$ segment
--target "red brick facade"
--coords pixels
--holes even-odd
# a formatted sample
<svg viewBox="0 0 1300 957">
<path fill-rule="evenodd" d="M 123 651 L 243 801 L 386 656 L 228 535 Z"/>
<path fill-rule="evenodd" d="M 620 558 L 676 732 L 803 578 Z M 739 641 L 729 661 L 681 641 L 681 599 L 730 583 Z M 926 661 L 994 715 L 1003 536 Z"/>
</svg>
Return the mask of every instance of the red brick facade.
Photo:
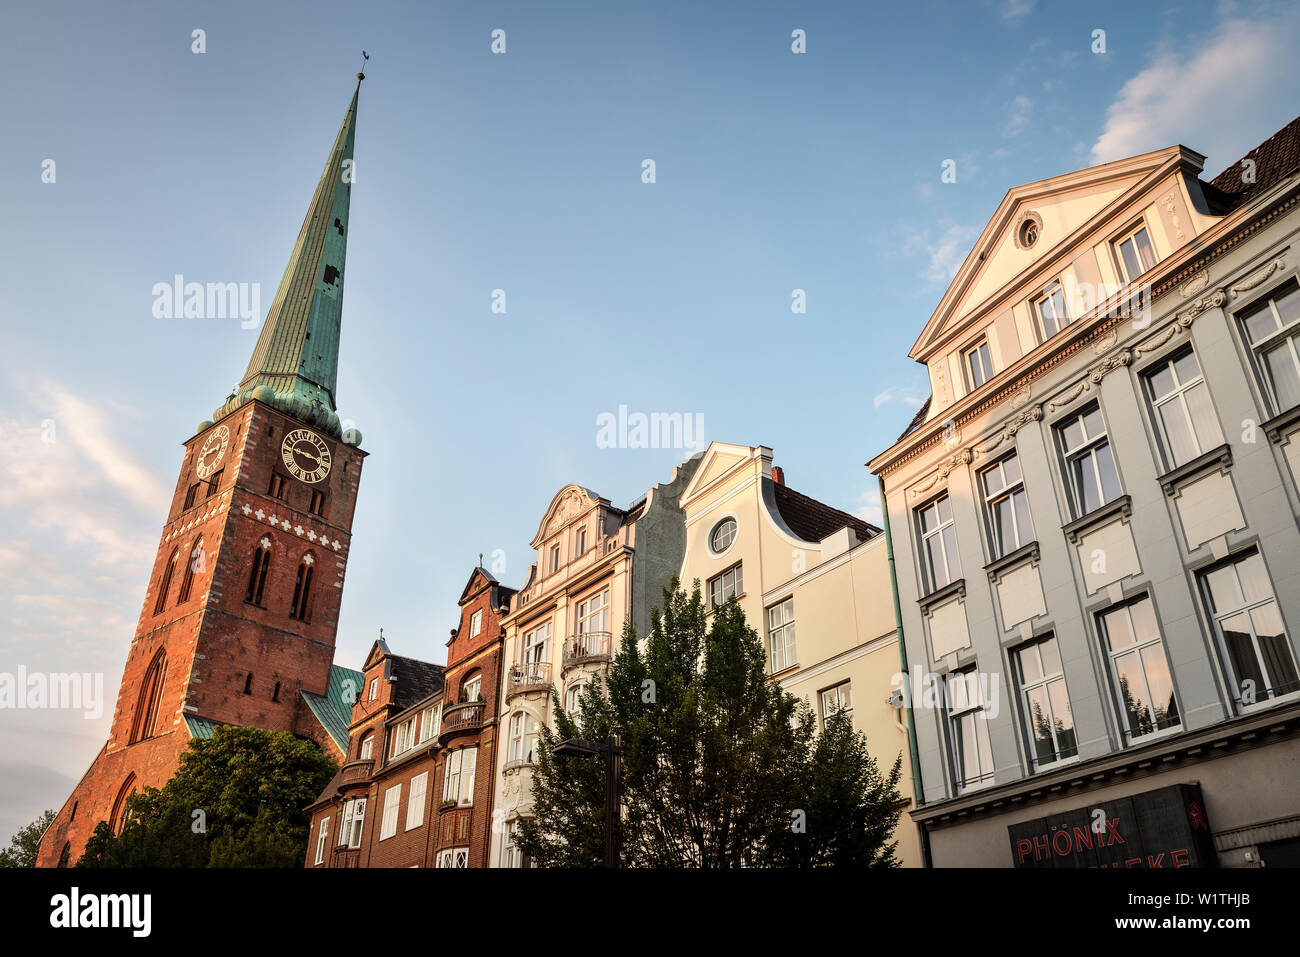
<svg viewBox="0 0 1300 957">
<path fill-rule="evenodd" d="M 326 752 L 341 758 L 340 750 L 312 714 L 300 692 L 327 694 L 350 535 L 364 452 L 323 436 L 334 462 L 326 478 L 313 485 L 289 477 L 282 463 L 282 438 L 302 424 L 260 402 L 248 402 L 185 443 L 185 455 L 123 675 L 109 739 L 43 837 L 37 862 L 42 866 L 75 863 L 96 823 L 120 812 L 126 792 L 146 786 L 160 787 L 169 779 L 193 732 L 187 719 L 294 732 L 314 739 Z M 269 551 L 265 577 L 249 601 L 254 559 Z M 198 459 L 207 443 L 209 476 L 200 479 Z M 305 600 L 299 572 L 311 568 Z M 284 483 L 273 496 L 273 474 Z"/>
<path fill-rule="evenodd" d="M 307 867 L 489 866 L 497 741 L 497 706 L 500 694 L 502 637 L 501 610 L 513 593 L 481 568 L 475 570 L 460 599 L 460 623 L 449 640 L 447 668 L 393 655 L 382 640 L 374 645 L 364 667 L 364 684 L 350 724 L 347 761 L 310 810 L 313 825 L 305 862 Z M 422 805 L 413 812 L 410 804 L 423 774 Z M 353 824 L 362 799 L 365 803 L 364 819 L 358 834 Z M 444 800 L 449 764 L 455 786 L 449 800 Z M 464 780 L 464 769 L 472 759 L 472 792 Z M 390 833 L 384 833 L 384 807 L 390 809 Z M 364 756 L 367 737 L 372 741 L 368 757 Z"/>
</svg>

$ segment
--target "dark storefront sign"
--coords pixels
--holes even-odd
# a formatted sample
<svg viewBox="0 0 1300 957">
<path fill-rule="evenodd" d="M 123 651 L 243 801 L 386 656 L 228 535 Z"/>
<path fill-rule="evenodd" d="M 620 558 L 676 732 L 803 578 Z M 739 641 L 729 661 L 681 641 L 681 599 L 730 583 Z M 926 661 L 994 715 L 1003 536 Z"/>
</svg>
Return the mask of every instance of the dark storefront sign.
<svg viewBox="0 0 1300 957">
<path fill-rule="evenodd" d="M 1033 868 L 1158 868 L 1213 867 L 1218 863 L 1199 785 L 1182 784 L 1099 803 L 1008 827 L 1014 866 Z"/>
</svg>

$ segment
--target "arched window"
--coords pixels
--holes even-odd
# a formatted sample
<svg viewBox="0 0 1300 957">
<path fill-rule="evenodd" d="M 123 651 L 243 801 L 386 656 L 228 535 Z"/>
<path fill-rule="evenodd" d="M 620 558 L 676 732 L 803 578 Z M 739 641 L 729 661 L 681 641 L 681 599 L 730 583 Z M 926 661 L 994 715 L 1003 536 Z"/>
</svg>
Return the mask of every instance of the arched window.
<svg viewBox="0 0 1300 957">
<path fill-rule="evenodd" d="M 135 790 L 136 775 L 132 772 L 128 776 L 118 793 L 115 799 L 110 820 L 110 827 L 114 834 L 120 834 L 126 818 L 128 798 Z"/>
<path fill-rule="evenodd" d="M 310 623 L 311 603 L 310 599 L 315 560 L 312 553 L 308 552 L 303 557 L 298 568 L 290 614 L 292 618 Z"/>
<path fill-rule="evenodd" d="M 205 571 L 205 555 L 203 549 L 203 538 L 199 537 L 190 550 L 182 582 L 177 599 L 178 604 L 183 603 L 189 600 L 195 571 Z"/>
<path fill-rule="evenodd" d="M 142 683 L 130 740 L 130 744 L 152 736 L 155 732 L 166 673 L 166 656 L 165 649 L 159 649 L 149 666 Z"/>
<path fill-rule="evenodd" d="M 268 537 L 263 537 L 253 554 L 247 591 L 245 601 L 261 606 L 264 588 L 268 572 L 271 553 L 271 543 Z"/>
<path fill-rule="evenodd" d="M 174 549 L 168 559 L 159 587 L 154 610 L 154 615 L 158 615 L 163 611 L 168 593 L 178 559 L 178 551 Z"/>
<path fill-rule="evenodd" d="M 58 868 L 67 868 L 70 864 L 71 847 L 70 842 L 66 842 L 63 847 L 57 865 Z"/>
<path fill-rule="evenodd" d="M 281 683 L 277 681 L 274 686 L 272 701 L 278 703 L 280 700 L 280 693 Z"/>
<path fill-rule="evenodd" d="M 75 801 L 69 817 L 69 821 L 75 820 L 75 816 L 79 806 L 79 801 Z"/>
<path fill-rule="evenodd" d="M 246 677 L 244 688 L 244 694 L 248 695 L 252 694 L 253 673 L 248 673 Z"/>
</svg>

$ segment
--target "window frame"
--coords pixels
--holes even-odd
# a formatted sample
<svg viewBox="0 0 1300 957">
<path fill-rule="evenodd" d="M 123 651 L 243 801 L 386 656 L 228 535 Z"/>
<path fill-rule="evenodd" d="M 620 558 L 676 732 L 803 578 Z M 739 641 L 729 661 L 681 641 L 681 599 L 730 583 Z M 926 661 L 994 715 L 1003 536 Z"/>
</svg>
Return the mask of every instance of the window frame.
<svg viewBox="0 0 1300 957">
<path fill-rule="evenodd" d="M 1141 217 L 1127 229 L 1119 233 L 1111 240 L 1110 245 L 1118 274 L 1126 284 L 1132 284 L 1160 263 L 1161 259 L 1152 237 L 1152 232 L 1143 216 Z M 1136 238 L 1139 233 L 1144 233 L 1153 258 L 1151 265 L 1145 267 L 1136 275 L 1129 275 L 1128 266 L 1124 259 L 1122 248 L 1123 244 L 1131 240 L 1133 244 L 1134 256 L 1141 262 Z"/>
<path fill-rule="evenodd" d="M 1072 323 L 1073 319 L 1070 314 L 1068 301 L 1066 298 L 1063 285 L 1058 278 L 1046 285 L 1039 296 L 1031 300 L 1031 307 L 1036 327 L 1040 337 L 1040 343 L 1045 342 L 1057 335 Z M 1061 316 L 1053 315 L 1052 320 L 1056 327 L 1055 331 L 1048 333 L 1046 323 L 1047 317 L 1043 315 L 1042 305 L 1052 303 L 1053 314 L 1056 309 L 1055 297 L 1058 292 L 1060 297 Z"/>
<path fill-rule="evenodd" d="M 323 864 L 325 859 L 325 853 L 328 841 L 329 833 L 330 816 L 326 816 L 321 821 L 318 830 L 316 849 L 314 859 L 314 866 L 319 866 Z"/>
<path fill-rule="evenodd" d="M 710 530 L 707 543 L 710 554 L 714 556 L 720 556 L 726 554 L 732 547 L 738 539 L 739 527 L 738 519 L 733 515 L 728 515 L 717 521 Z M 731 536 L 725 546 L 718 548 L 716 541 L 719 535 L 729 524 Z"/>
<path fill-rule="evenodd" d="M 1124 485 L 1114 450 L 1109 438 L 1109 426 L 1099 401 L 1094 400 L 1067 413 L 1051 423 L 1068 504 L 1072 520 L 1077 520 L 1123 497 Z M 1074 463 L 1086 456 L 1091 456 L 1099 503 L 1091 508 L 1086 508 L 1086 496 L 1083 489 L 1076 481 Z M 1104 499 L 1105 490 L 1097 455 L 1102 446 L 1107 447 L 1114 470 L 1116 494 Z M 1082 444 L 1072 447 L 1067 446 L 1066 428 L 1077 421 L 1085 431 Z M 1095 409 L 1102 424 L 1102 431 L 1096 435 L 1088 434 L 1086 424 L 1088 413 Z"/>
<path fill-rule="evenodd" d="M 818 700 L 821 713 L 821 721 L 822 729 L 825 730 L 827 720 L 834 714 L 848 712 L 850 723 L 852 719 L 853 707 L 852 698 L 851 679 L 845 679 L 829 687 L 823 689 L 818 692 Z M 843 702 L 847 690 L 848 705 L 841 705 L 833 710 L 828 710 L 826 698 L 828 694 L 834 693 L 838 701 Z"/>
<path fill-rule="evenodd" d="M 797 644 L 797 636 L 793 606 L 795 597 L 789 596 L 765 608 L 765 619 L 767 624 L 768 640 L 769 674 L 776 674 L 798 665 Z M 781 648 L 781 663 L 779 667 L 777 661 L 777 644 L 779 637 Z M 774 614 L 780 612 L 782 620 L 778 623 L 774 623 Z"/>
<path fill-rule="evenodd" d="M 959 547 L 955 527 L 955 518 L 950 493 L 946 490 L 913 509 L 914 523 L 918 540 L 918 553 L 927 594 L 931 594 L 963 578 Z M 943 583 L 938 582 L 928 545 L 930 539 L 937 537 L 943 549 L 944 569 L 947 578 Z M 932 531 L 925 531 L 923 515 L 933 507 L 936 519 L 940 518 L 939 503 L 948 501 L 949 519 L 938 523 Z M 948 527 L 952 529 L 953 562 L 949 560 L 948 545 L 943 533 Z"/>
<path fill-rule="evenodd" d="M 413 776 L 410 781 L 405 819 L 404 831 L 409 831 L 424 825 L 424 806 L 427 794 L 428 774 L 427 770 Z M 417 781 L 421 782 L 419 788 L 415 787 Z"/>
<path fill-rule="evenodd" d="M 1264 354 L 1270 351 L 1284 340 L 1288 343 L 1292 364 L 1300 383 L 1300 342 L 1300 316 L 1285 324 L 1275 302 L 1289 289 L 1291 295 L 1300 296 L 1300 277 L 1293 275 L 1287 279 L 1277 283 L 1241 307 L 1233 311 L 1233 318 L 1246 349 L 1258 386 L 1262 392 L 1266 407 L 1274 416 L 1297 407 L 1300 402 L 1285 406 L 1281 404 L 1274 379 L 1264 360 Z M 1260 310 L 1256 309 L 1262 302 L 1275 320 L 1276 328 L 1256 341 L 1252 341 L 1246 319 Z"/>
<path fill-rule="evenodd" d="M 738 562 L 709 578 L 707 583 L 709 606 L 709 610 L 713 611 L 732 598 L 738 598 L 744 594 L 743 571 L 743 562 Z M 714 600 L 715 583 L 718 583 L 718 593 L 722 596 L 720 600 Z M 728 576 L 731 576 L 731 595 L 726 594 Z"/>
<path fill-rule="evenodd" d="M 1278 693 L 1271 687 L 1264 688 L 1266 696 L 1257 696 L 1255 702 L 1247 703 L 1241 699 L 1242 675 L 1238 674 L 1223 630 L 1223 620 L 1244 617 L 1249 624 L 1252 654 L 1257 669 L 1266 680 L 1272 681 L 1267 657 L 1261 649 L 1254 611 L 1271 605 L 1282 624 L 1282 646 L 1290 657 L 1291 670 L 1300 676 L 1300 670 L 1285 619 L 1268 568 L 1258 547 L 1254 546 L 1229 555 L 1197 571 L 1196 576 L 1202 603 L 1215 635 L 1217 646 L 1238 713 L 1243 713 L 1300 695 L 1300 680 L 1293 679 L 1294 687 Z M 1235 607 L 1216 611 L 1209 579 L 1211 574 L 1230 568 L 1242 603 Z M 1238 567 L 1252 558 L 1257 558 L 1269 595 L 1263 598 L 1247 599 Z"/>
<path fill-rule="evenodd" d="M 1169 351 L 1142 367 L 1138 372 L 1147 411 L 1165 469 L 1169 471 L 1186 464 L 1224 443 L 1223 432 L 1199 356 L 1193 344 L 1189 342 Z M 1165 421 L 1161 413 L 1164 406 L 1175 402 L 1179 405 L 1188 434 L 1196 444 L 1197 451 L 1181 461 L 1177 460 Z M 1218 432 L 1218 441 L 1210 445 L 1197 431 L 1187 397 L 1198 386 L 1202 387 L 1212 415 L 1212 421 Z M 1178 382 L 1177 361 L 1189 354 L 1196 363 L 1198 374 L 1196 378 L 1187 382 Z M 1169 370 L 1176 384 L 1172 390 L 1157 397 L 1155 378 L 1163 370 Z"/>
<path fill-rule="evenodd" d="M 968 393 L 975 391 L 993 378 L 996 373 L 991 354 L 991 346 L 986 335 L 974 341 L 962 350 L 963 366 Z M 976 382 L 977 374 L 972 359 L 979 359 L 981 377 Z"/>
<path fill-rule="evenodd" d="M 1033 524 L 1032 510 L 1029 505 L 1023 469 L 1018 460 L 1018 451 L 1013 449 L 977 472 L 977 486 L 982 502 L 991 558 L 995 561 L 1012 553 L 1036 540 Z M 1011 519 L 1014 527 L 1016 542 L 1010 547 L 1002 540 L 1001 525 L 997 520 L 996 506 L 1004 500 L 1009 501 Z M 1022 532 L 1016 501 L 1017 494 L 1023 497 L 1026 518 L 1029 524 L 1027 538 Z M 999 471 L 1004 483 L 1000 489 L 990 492 L 987 479 L 995 470 Z M 1006 463 L 1015 459 L 1020 476 L 1013 482 L 1006 481 Z"/>
<path fill-rule="evenodd" d="M 983 695 L 978 682 L 979 672 L 973 663 L 968 667 L 950 673 L 947 682 L 947 700 L 946 714 L 950 743 L 950 752 L 955 790 L 959 795 L 995 784 L 996 765 L 992 755 L 991 738 Z M 968 775 L 965 769 L 963 728 L 968 718 L 975 737 L 975 755 L 978 760 L 987 755 L 989 767 L 985 769 L 981 766 L 977 776 Z M 964 706 L 958 707 L 951 690 L 953 677 L 962 676 L 961 680 L 966 687 Z M 970 694 L 972 687 L 978 696 L 972 701 Z"/>
<path fill-rule="evenodd" d="M 470 621 L 470 631 L 469 638 L 474 638 L 481 634 L 482 628 L 482 621 L 483 613 L 480 608 L 472 613 Z"/>
<path fill-rule="evenodd" d="M 403 783 L 399 782 L 385 789 L 381 819 L 380 842 L 393 837 L 398 833 L 397 825 L 400 811 L 402 787 Z"/>
<path fill-rule="evenodd" d="M 1112 701 L 1119 724 L 1121 737 L 1125 747 L 1135 743 L 1154 740 L 1160 736 L 1177 733 L 1183 729 L 1183 709 L 1161 624 L 1150 592 L 1145 592 L 1097 610 L 1095 617 L 1102 644 L 1102 651 L 1107 660 L 1107 670 L 1112 693 Z M 1137 663 L 1140 667 L 1152 730 L 1141 734 L 1135 734 L 1129 726 L 1128 712 L 1124 708 L 1121 691 L 1122 684 L 1117 664 L 1118 658 L 1135 653 Z M 1143 652 L 1146 648 L 1158 646 L 1164 659 L 1164 665 L 1169 674 L 1170 690 L 1177 712 L 1176 721 L 1160 727 L 1154 711 L 1150 683 Z M 1156 628 L 1155 637 L 1139 641 L 1132 617 L 1132 609 L 1143 602 L 1149 603 Z M 1107 621 L 1110 615 L 1122 612 L 1126 615 L 1127 626 L 1134 640 L 1116 651 L 1111 642 Z"/>
<path fill-rule="evenodd" d="M 1011 673 L 1016 683 L 1017 699 L 1020 706 L 1019 712 L 1026 738 L 1026 752 L 1031 766 L 1035 771 L 1058 767 L 1079 758 L 1077 730 L 1057 637 L 1053 631 L 1018 645 L 1010 649 Z M 1037 743 L 1038 739 L 1034 731 L 1030 694 L 1039 689 L 1043 690 L 1048 711 L 1047 716 L 1051 738 L 1053 758 L 1044 761 L 1038 756 Z M 1071 724 L 1069 731 L 1074 735 L 1071 753 L 1066 753 L 1060 742 L 1056 726 L 1056 703 L 1053 699 L 1052 686 L 1059 685 L 1063 690 L 1065 706 L 1069 713 Z M 1038 673 L 1037 678 L 1029 679 L 1025 678 L 1024 657 L 1030 651 L 1036 656 Z M 1049 672 L 1043 650 L 1048 643 L 1055 646 L 1056 669 Z"/>
</svg>

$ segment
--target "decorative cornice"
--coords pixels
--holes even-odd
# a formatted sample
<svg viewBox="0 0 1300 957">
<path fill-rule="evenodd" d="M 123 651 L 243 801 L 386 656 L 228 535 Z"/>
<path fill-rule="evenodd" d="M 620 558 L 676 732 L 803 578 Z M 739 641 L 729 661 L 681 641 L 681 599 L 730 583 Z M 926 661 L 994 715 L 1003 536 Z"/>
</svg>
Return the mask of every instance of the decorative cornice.
<svg viewBox="0 0 1300 957">
<path fill-rule="evenodd" d="M 1243 292 L 1254 288 L 1262 284 L 1275 272 L 1285 268 L 1284 256 L 1279 256 L 1240 282 L 1230 287 L 1231 298 L 1235 299 Z"/>
<path fill-rule="evenodd" d="M 1018 412 L 994 437 L 982 444 L 974 447 L 972 451 L 976 455 L 986 455 L 1013 439 L 1020 428 L 1032 422 L 1040 421 L 1043 417 L 1042 405 L 1036 404 Z"/>
<path fill-rule="evenodd" d="M 1065 407 L 1100 383 L 1105 376 L 1116 369 L 1129 366 L 1133 354 L 1127 349 L 1122 349 L 1091 368 L 1080 380 L 1049 401 L 1048 411 L 1053 412 Z"/>
</svg>

